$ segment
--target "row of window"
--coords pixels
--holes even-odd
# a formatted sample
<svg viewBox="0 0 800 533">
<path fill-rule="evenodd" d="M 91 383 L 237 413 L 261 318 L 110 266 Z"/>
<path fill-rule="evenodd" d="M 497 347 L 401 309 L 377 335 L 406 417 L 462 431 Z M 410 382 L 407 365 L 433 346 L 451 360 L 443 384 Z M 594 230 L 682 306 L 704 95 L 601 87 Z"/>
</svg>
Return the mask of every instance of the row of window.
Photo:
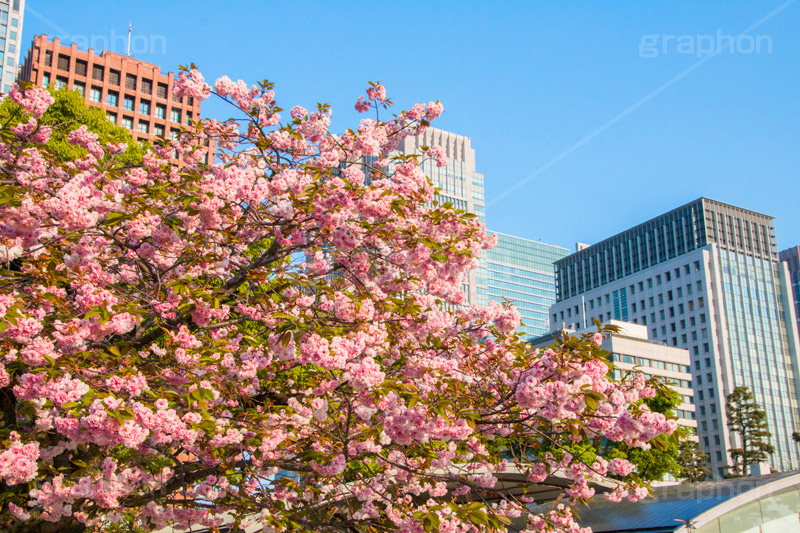
<svg viewBox="0 0 800 533">
<path fill-rule="evenodd" d="M 703 200 L 699 200 L 691 204 L 645 223 L 636 228 L 602 242 L 556 263 L 558 302 L 651 267 L 706 245 L 707 241 L 702 222 Z"/>
<path fill-rule="evenodd" d="M 651 309 L 656 306 L 656 298 L 659 305 L 673 301 L 677 298 L 682 298 L 685 296 L 691 296 L 695 291 L 702 294 L 703 284 L 702 280 L 699 280 L 694 283 L 668 290 L 655 296 L 650 296 L 647 300 L 643 299 L 639 300 L 638 305 L 635 301 L 630 303 L 630 313 L 636 313 L 649 308 Z M 592 298 L 585 302 L 588 306 L 588 310 L 594 310 L 603 306 L 603 300 L 605 300 L 605 305 L 611 305 L 611 293 L 608 293 L 603 296 Z M 574 316 L 580 316 L 580 305 L 574 305 L 560 312 L 560 318 L 563 322 L 566 313 L 566 319 Z M 704 307 L 704 299 L 702 296 L 697 299 L 698 307 Z M 693 311 L 695 307 L 693 301 L 688 302 L 689 311 Z M 679 313 L 684 313 L 684 304 L 679 304 Z M 635 285 L 630 285 L 631 294 L 635 293 Z M 558 322 L 559 316 L 553 313 L 553 320 Z M 602 313 L 597 316 L 602 320 Z M 647 281 L 652 282 L 652 277 Z M 622 288 L 620 292 L 626 291 Z M 639 282 L 640 286 L 644 282 Z"/>
<path fill-rule="evenodd" d="M 98 81 L 108 81 L 111 85 L 120 86 L 122 81 L 122 74 L 120 70 L 111 68 L 107 69 L 104 65 L 95 64 L 91 65 L 91 78 Z M 152 95 L 154 91 L 154 85 L 153 80 L 130 73 L 126 73 L 124 79 L 124 88 L 134 90 L 138 90 L 144 94 Z M 88 77 L 89 65 L 87 60 L 75 59 L 73 72 L 77 75 Z M 72 59 L 69 55 L 59 54 L 57 60 L 57 69 L 69 72 L 73 66 Z M 155 82 L 155 97 L 163 99 L 167 99 L 169 95 L 169 88 L 166 83 Z M 52 66 L 54 53 L 50 50 L 45 50 L 45 66 Z M 181 102 L 182 98 L 172 94 L 172 101 Z M 193 106 L 193 97 L 188 97 L 188 104 Z"/>
<path fill-rule="evenodd" d="M 668 370 L 678 372 L 690 373 L 690 369 L 689 366 L 657 360 L 639 357 L 635 357 L 628 355 L 612 354 L 612 361 L 620 361 L 624 363 L 633 364 L 642 367 L 647 367 L 664 370 Z"/>
<path fill-rule="evenodd" d="M 89 102 L 102 103 L 102 88 L 94 86 L 90 88 L 89 98 Z M 108 91 L 106 97 L 106 105 L 113 107 L 119 107 L 119 93 L 112 91 Z M 122 110 L 133 111 L 135 107 L 135 100 L 133 96 L 127 95 L 123 96 Z M 151 102 L 146 100 L 141 100 L 139 104 L 139 113 L 145 115 L 150 115 L 153 108 Z M 166 120 L 166 106 L 161 104 L 156 104 L 154 117 L 158 119 Z M 179 124 L 181 123 L 181 109 L 170 108 L 170 121 Z M 75 82 L 72 88 L 85 97 L 85 85 L 79 82 Z M 57 77 L 54 87 L 58 89 L 65 87 L 67 83 L 67 79 L 61 77 Z M 186 112 L 185 116 L 186 124 L 189 125 L 193 117 L 191 112 Z M 46 74 L 43 81 L 43 86 L 48 87 L 50 83 L 49 76 Z M 113 117 L 113 121 L 116 123 L 116 113 L 108 113 L 109 118 Z M 160 126 L 162 132 L 158 135 L 163 135 L 164 126 Z M 140 121 L 142 123 L 147 121 Z"/>
<path fill-rule="evenodd" d="M 123 115 L 120 121 L 118 123 L 118 114 L 113 112 L 107 112 L 106 115 L 111 122 L 118 124 L 127 129 L 132 130 L 134 129 L 134 121 L 133 117 Z M 151 131 L 151 123 L 148 121 L 139 119 L 136 125 L 136 131 L 149 134 Z M 158 136 L 164 137 L 166 132 L 164 125 L 158 124 L 154 124 L 152 128 L 152 133 Z M 179 129 L 171 128 L 169 132 L 169 138 L 175 140 L 179 134 Z"/>
</svg>

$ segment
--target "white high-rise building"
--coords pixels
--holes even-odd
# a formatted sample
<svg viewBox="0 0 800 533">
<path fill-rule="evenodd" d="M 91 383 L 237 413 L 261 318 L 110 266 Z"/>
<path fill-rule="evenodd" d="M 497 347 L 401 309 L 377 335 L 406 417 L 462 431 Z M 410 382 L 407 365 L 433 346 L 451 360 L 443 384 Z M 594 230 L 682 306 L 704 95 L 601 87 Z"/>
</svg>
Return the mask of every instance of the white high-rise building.
<svg viewBox="0 0 800 533">
<path fill-rule="evenodd" d="M 2 62 L 0 66 L 0 88 L 4 94 L 8 93 L 16 80 L 21 57 L 23 52 L 20 45 L 21 41 L 25 0 L 0 0 L 0 58 Z"/>
<path fill-rule="evenodd" d="M 702 198 L 555 262 L 557 301 L 550 309 L 552 329 L 581 329 L 592 323 L 592 319 L 629 321 L 646 326 L 651 340 L 689 350 L 700 443 L 710 457 L 713 476 L 722 477 L 730 464 L 729 449 L 739 447 L 738 436 L 728 431 L 724 399 L 737 386 L 747 386 L 765 411 L 775 450 L 769 465 L 782 471 L 800 468 L 800 450 L 791 433 L 800 428 L 797 397 L 800 392 L 799 346 L 787 268 L 778 258 L 772 217 L 708 199 Z"/>
</svg>

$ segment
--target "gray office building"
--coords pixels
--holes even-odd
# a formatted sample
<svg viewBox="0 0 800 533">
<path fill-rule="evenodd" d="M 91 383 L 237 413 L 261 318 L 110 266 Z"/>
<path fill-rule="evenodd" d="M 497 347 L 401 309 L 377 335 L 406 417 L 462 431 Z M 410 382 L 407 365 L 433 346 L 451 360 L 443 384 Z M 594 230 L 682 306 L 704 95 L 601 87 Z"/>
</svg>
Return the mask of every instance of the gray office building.
<svg viewBox="0 0 800 533">
<path fill-rule="evenodd" d="M 690 350 L 699 440 L 710 457 L 713 475 L 721 478 L 730 464 L 729 449 L 739 447 L 738 437 L 728 431 L 725 414 L 725 397 L 735 386 L 746 385 L 766 412 L 775 450 L 769 465 L 781 471 L 800 468 L 800 450 L 790 435 L 800 427 L 797 398 L 800 391 L 800 370 L 798 366 L 798 340 L 788 270 L 778 257 L 773 217 L 708 199 L 701 198 L 592 246 L 580 248 L 578 252 L 556 262 L 556 303 L 550 308 L 552 329 L 582 329 L 593 321 L 625 320 L 647 326 L 651 340 Z"/>
<path fill-rule="evenodd" d="M 476 215 L 485 224 L 484 175 L 476 171 L 475 154 L 469 137 L 429 127 L 421 135 L 404 138 L 397 150 L 405 154 L 421 154 L 424 146 L 443 146 L 448 163 L 441 168 L 428 158 L 423 159 L 421 166 L 425 174 L 430 178 L 433 185 L 439 190 L 435 198 L 440 202 L 450 202 L 454 207 Z M 477 269 L 470 272 L 463 287 L 467 297 L 466 304 L 475 304 L 477 300 Z"/>
</svg>

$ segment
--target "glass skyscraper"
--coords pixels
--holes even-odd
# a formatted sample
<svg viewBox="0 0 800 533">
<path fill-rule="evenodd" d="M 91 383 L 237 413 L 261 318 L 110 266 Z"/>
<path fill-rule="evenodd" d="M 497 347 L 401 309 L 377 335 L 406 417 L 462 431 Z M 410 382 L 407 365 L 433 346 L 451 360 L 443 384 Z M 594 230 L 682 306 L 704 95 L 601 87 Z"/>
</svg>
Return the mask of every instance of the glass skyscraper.
<svg viewBox="0 0 800 533">
<path fill-rule="evenodd" d="M 491 231 L 498 237 L 497 247 L 483 252 L 477 280 L 477 303 L 484 305 L 493 300 L 500 302 L 507 301 L 515 305 L 522 316 L 523 325 L 519 329 L 525 338 L 533 338 L 549 333 L 549 308 L 555 301 L 555 285 L 554 262 L 570 254 L 568 249 L 552 245 Z"/>
<path fill-rule="evenodd" d="M 0 0 L 0 87 L 3 93 L 7 94 L 16 80 L 19 62 L 22 53 L 20 44 L 21 40 L 25 0 Z"/>
<path fill-rule="evenodd" d="M 800 372 L 798 368 L 798 340 L 787 270 L 778 258 L 772 217 L 708 199 L 701 198 L 556 262 L 557 302 L 550 308 L 552 328 L 583 328 L 595 318 L 604 323 L 615 318 L 648 326 L 651 340 L 690 350 L 700 442 L 711 461 L 713 474 L 720 478 L 730 464 L 729 449 L 739 447 L 738 436 L 728 431 L 725 410 L 725 397 L 737 386 L 746 385 L 766 412 L 775 452 L 769 462 L 774 469 L 787 470 L 800 468 L 800 451 L 790 435 L 800 427 L 797 398 L 800 393 Z"/>
</svg>

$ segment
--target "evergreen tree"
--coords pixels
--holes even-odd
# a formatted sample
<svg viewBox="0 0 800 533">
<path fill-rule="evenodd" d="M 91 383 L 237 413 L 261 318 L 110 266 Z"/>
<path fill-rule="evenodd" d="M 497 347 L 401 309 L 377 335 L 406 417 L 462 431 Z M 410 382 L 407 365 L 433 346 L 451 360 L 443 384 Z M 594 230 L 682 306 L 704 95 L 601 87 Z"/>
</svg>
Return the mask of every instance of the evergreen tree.
<svg viewBox="0 0 800 533">
<path fill-rule="evenodd" d="M 700 447 L 698 441 L 688 440 L 680 442 L 677 461 L 681 466 L 681 472 L 679 478 L 689 483 L 694 483 L 706 480 L 710 472 L 708 465 L 709 456 Z"/>
<path fill-rule="evenodd" d="M 726 408 L 729 430 L 739 436 L 741 448 L 731 448 L 730 453 L 733 463 L 730 469 L 730 476 L 744 476 L 748 474 L 748 466 L 768 460 L 768 455 L 774 453 L 774 448 L 769 441 L 771 436 L 766 418 L 766 414 L 759 404 L 755 402 L 752 394 L 746 386 L 740 386 L 735 388 L 731 394 L 726 397 Z"/>
</svg>

